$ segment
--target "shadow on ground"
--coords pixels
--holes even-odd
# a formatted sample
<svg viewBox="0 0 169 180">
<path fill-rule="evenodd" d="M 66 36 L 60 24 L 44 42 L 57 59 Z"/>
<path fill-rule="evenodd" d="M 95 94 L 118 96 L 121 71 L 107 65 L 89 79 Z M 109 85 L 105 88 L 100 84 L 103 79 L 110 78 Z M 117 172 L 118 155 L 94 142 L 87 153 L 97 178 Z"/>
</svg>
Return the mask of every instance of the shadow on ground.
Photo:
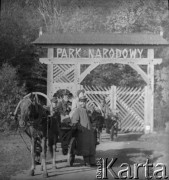
<svg viewBox="0 0 169 180">
<path fill-rule="evenodd" d="M 158 158 L 162 156 L 162 155 L 153 156 L 153 150 L 144 150 L 137 148 L 126 148 L 122 149 L 106 150 L 105 151 L 101 150 L 97 151 L 97 154 L 96 159 L 103 158 L 105 159 L 108 158 L 107 165 L 111 161 L 112 157 L 113 159 L 117 158 L 112 168 L 117 172 L 121 169 L 124 169 L 124 166 L 123 168 L 119 167 L 123 164 L 121 163 L 127 163 L 131 168 L 132 173 L 133 171 L 133 165 L 137 163 L 138 164 L 143 163 L 141 164 L 145 164 L 147 159 L 149 159 L 149 165 L 150 163 L 154 164 Z M 78 156 L 77 156 L 74 164 L 72 168 L 66 165 L 58 167 L 54 172 L 50 166 L 48 169 L 49 173 L 49 177 L 53 178 L 62 175 L 71 175 L 81 173 L 81 172 L 86 173 L 90 172 L 94 170 L 96 172 L 97 167 L 93 168 L 87 167 L 84 166 L 84 162 L 82 158 Z M 37 175 L 36 173 L 37 178 L 41 173 L 40 171 Z M 143 174 L 142 171 L 143 169 L 139 172 Z"/>
<path fill-rule="evenodd" d="M 101 150 L 97 152 L 97 154 L 96 158 L 108 158 L 108 162 L 110 162 L 113 157 L 113 159 L 117 158 L 117 162 L 113 165 L 119 168 L 122 163 L 128 163 L 129 165 L 133 165 L 135 163 L 146 163 L 146 160 L 149 159 L 149 162 L 152 163 L 156 162 L 157 159 L 161 157 L 162 157 L 162 155 L 158 155 L 154 156 L 153 152 L 155 151 L 151 150 L 144 150 L 137 148 L 123 148 L 125 149 L 111 150 L 107 150 L 105 151 Z"/>
<path fill-rule="evenodd" d="M 102 150 L 98 150 L 97 153 L 96 157 L 97 159 L 104 158 L 104 159 L 108 158 L 107 165 L 111 161 L 112 157 L 113 159 L 117 158 L 112 168 L 117 172 L 121 169 L 123 168 L 119 167 L 124 163 L 126 163 L 130 166 L 132 171 L 133 171 L 133 165 L 136 164 L 141 164 L 139 163 L 145 164 L 147 159 L 149 160 L 149 165 L 150 163 L 154 164 L 157 160 L 159 158 L 163 156 L 158 154 L 159 155 L 154 156 L 153 150 L 147 150 L 136 148 L 125 148 L 125 147 L 122 149 L 118 149 Z M 95 169 L 95 172 L 97 167 L 93 168 L 86 167 L 85 168 L 83 159 L 78 156 L 76 156 L 75 165 L 74 163 L 73 168 L 70 168 L 68 167 L 70 166 L 58 167 L 59 173 L 58 175 L 58 171 L 54 172 L 55 173 L 50 174 L 50 177 L 54 177 L 59 175 L 70 174 L 79 173 L 83 171 L 85 173 L 92 171 Z M 145 169 L 143 169 L 139 172 L 143 173 L 141 172 Z M 68 168 L 68 169 L 65 170 L 65 168 Z"/>
<path fill-rule="evenodd" d="M 119 134 L 117 138 L 114 140 L 119 142 L 128 141 L 135 141 L 139 140 L 139 138 L 144 134 L 142 133 L 126 133 L 122 134 Z"/>
</svg>

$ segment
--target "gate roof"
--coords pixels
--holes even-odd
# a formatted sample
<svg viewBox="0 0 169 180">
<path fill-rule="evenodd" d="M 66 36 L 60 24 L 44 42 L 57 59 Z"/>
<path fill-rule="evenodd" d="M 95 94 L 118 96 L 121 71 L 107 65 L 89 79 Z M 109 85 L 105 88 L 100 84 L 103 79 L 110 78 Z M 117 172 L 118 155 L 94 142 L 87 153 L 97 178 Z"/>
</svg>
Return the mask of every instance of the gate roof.
<svg viewBox="0 0 169 180">
<path fill-rule="evenodd" d="M 152 46 L 161 46 L 169 45 L 169 42 L 163 38 L 163 37 L 158 34 L 154 34 L 146 33 L 148 34 L 136 33 L 127 34 L 115 33 L 110 34 L 90 33 L 86 33 L 88 34 L 82 33 L 63 33 L 51 34 L 47 34 L 43 33 L 40 37 L 36 39 L 33 43 L 37 45 L 48 46 L 53 45 L 51 46 L 58 45 L 125 45 Z"/>
</svg>

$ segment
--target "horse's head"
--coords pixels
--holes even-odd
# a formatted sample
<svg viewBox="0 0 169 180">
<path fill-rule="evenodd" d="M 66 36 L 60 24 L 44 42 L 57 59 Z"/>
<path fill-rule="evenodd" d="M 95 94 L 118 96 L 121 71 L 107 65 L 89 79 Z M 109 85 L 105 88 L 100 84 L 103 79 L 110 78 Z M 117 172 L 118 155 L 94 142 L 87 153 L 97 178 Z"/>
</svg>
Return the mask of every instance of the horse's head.
<svg viewBox="0 0 169 180">
<path fill-rule="evenodd" d="M 95 117 L 103 115 L 102 114 L 99 108 L 95 107 L 94 108 L 92 112 L 92 116 Z"/>
<path fill-rule="evenodd" d="M 38 96 L 35 94 L 31 93 L 29 97 L 29 98 L 31 102 L 33 106 L 34 104 L 34 106 L 39 103 Z"/>
<path fill-rule="evenodd" d="M 31 93 L 32 94 L 28 97 L 23 99 L 21 104 L 20 107 L 21 111 L 21 115 L 19 119 L 19 123 L 20 127 L 25 127 L 28 122 L 29 120 L 29 122 L 33 122 L 39 118 L 41 114 L 41 110 L 40 105 L 38 101 L 38 99 L 36 95 Z"/>
</svg>

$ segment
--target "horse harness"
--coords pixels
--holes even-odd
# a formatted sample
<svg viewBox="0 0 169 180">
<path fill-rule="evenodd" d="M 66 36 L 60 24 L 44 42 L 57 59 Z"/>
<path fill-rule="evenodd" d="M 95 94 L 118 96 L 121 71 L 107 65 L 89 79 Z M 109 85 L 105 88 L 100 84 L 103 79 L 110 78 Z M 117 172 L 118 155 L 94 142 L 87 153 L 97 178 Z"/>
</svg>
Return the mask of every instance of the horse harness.
<svg viewBox="0 0 169 180">
<path fill-rule="evenodd" d="M 26 132 L 31 133 L 28 131 L 32 131 L 33 133 L 32 135 L 35 139 L 36 137 L 40 137 L 44 134 L 42 134 L 42 130 L 46 131 L 48 130 L 44 128 L 46 127 L 47 129 L 48 119 L 46 120 L 46 124 L 44 123 L 45 121 L 43 121 L 43 113 L 41 116 L 38 112 L 40 107 L 38 103 L 37 105 L 32 102 L 30 98 L 27 98 L 27 99 L 30 103 L 30 107 L 33 108 L 29 111 L 33 110 L 33 113 L 29 114 L 27 114 L 26 119 L 27 117 L 27 121 L 26 121 L 22 119 L 21 118 L 23 117 L 20 117 L 19 121 L 19 125 L 18 129 L 19 129 Z M 47 117 L 46 115 L 45 119 Z"/>
</svg>

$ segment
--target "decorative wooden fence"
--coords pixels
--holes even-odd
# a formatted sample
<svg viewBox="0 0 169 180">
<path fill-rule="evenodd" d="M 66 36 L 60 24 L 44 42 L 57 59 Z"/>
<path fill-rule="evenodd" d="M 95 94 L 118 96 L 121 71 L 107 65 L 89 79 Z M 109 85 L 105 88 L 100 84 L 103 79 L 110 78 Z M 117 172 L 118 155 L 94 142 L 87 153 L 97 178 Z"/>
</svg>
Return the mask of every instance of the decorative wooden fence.
<svg viewBox="0 0 169 180">
<path fill-rule="evenodd" d="M 88 106 L 97 107 L 101 102 L 101 98 L 105 97 L 107 103 L 110 107 L 110 109 L 115 110 L 118 112 L 120 120 L 121 120 L 121 130 L 124 131 L 143 131 L 144 129 L 144 125 L 145 101 L 145 88 L 136 88 L 116 87 L 115 86 L 109 87 L 105 87 L 87 86 L 82 87 L 85 89 L 88 100 Z"/>
<path fill-rule="evenodd" d="M 105 98 L 110 106 L 110 97 L 109 99 L 110 91 L 110 87 L 106 88 L 107 87 L 91 86 L 83 86 L 84 89 L 86 93 L 86 95 L 88 99 L 87 106 L 91 107 L 95 107 L 95 108 L 99 106 L 101 102 L 102 99 Z"/>
<path fill-rule="evenodd" d="M 55 92 L 60 89 L 67 89 L 73 93 L 73 95 L 76 91 L 76 87 L 74 82 L 76 78 L 75 77 L 76 72 L 75 71 L 75 65 L 73 64 L 53 64 L 53 68 L 51 70 L 49 75 L 48 73 L 48 76 L 51 75 L 52 82 L 50 79 L 51 87 L 50 92 L 52 97 L 54 93 Z M 48 87 L 50 87 L 49 85 Z"/>
<path fill-rule="evenodd" d="M 54 64 L 53 67 L 53 78 L 54 82 L 61 83 L 59 82 L 63 83 L 74 82 L 74 69 L 75 65 L 69 64 L 57 64 L 59 65 Z"/>
<path fill-rule="evenodd" d="M 138 88 L 127 88 L 117 87 L 116 90 L 116 105 L 118 112 L 119 110 L 119 114 L 121 121 L 121 126 L 123 131 L 143 131 L 144 129 L 144 109 L 145 93 L 144 89 Z"/>
</svg>

